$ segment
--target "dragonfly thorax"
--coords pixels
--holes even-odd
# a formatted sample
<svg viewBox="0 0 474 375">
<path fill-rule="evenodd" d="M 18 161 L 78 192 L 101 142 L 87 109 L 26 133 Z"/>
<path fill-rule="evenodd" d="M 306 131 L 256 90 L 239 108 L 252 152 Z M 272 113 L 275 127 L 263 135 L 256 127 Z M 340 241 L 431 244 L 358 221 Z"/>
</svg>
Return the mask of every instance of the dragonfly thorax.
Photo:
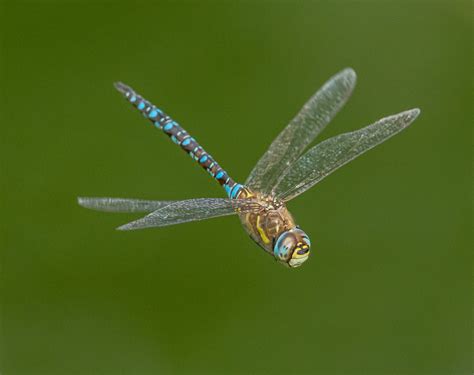
<svg viewBox="0 0 474 375">
<path fill-rule="evenodd" d="M 271 196 L 266 196 L 253 193 L 247 195 L 247 199 L 252 196 L 261 207 L 257 210 L 248 211 L 240 214 L 241 221 L 246 231 L 255 242 L 278 261 L 290 267 L 297 267 L 303 263 L 308 257 L 310 243 L 307 235 L 297 227 L 292 216 L 286 207 L 285 203 Z"/>
<path fill-rule="evenodd" d="M 264 209 L 264 210 L 269 212 L 272 211 L 277 211 L 283 208 L 286 209 L 284 202 L 283 202 L 272 196 L 259 196 L 258 198 Z"/>
</svg>

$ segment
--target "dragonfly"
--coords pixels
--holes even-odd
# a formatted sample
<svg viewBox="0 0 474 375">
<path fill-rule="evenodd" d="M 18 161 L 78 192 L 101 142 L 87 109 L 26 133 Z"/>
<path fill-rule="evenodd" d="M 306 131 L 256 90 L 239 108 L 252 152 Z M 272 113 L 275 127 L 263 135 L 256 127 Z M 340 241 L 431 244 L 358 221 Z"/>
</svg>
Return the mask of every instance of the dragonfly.
<svg viewBox="0 0 474 375">
<path fill-rule="evenodd" d="M 300 267 L 308 258 L 311 251 L 311 242 L 308 235 L 300 228 L 287 208 L 287 203 L 312 187 L 336 170 L 409 126 L 419 116 L 420 110 L 416 108 L 385 117 L 361 129 L 338 135 L 323 141 L 310 148 L 308 147 L 346 103 L 356 84 L 356 73 L 350 68 L 346 68 L 330 78 L 306 103 L 299 112 L 280 133 L 259 160 L 243 184 L 236 182 L 198 142 L 172 118 L 136 92 L 130 87 L 120 82 L 114 84 L 116 89 L 149 121 L 153 127 L 162 131 L 203 168 L 225 189 L 228 198 L 201 198 L 164 201 L 116 198 L 78 197 L 78 203 L 82 206 L 94 210 L 110 212 L 147 213 L 144 217 L 121 226 L 117 230 L 132 230 L 165 226 L 229 215 L 237 215 L 250 238 L 279 263 L 290 268 Z"/>
</svg>

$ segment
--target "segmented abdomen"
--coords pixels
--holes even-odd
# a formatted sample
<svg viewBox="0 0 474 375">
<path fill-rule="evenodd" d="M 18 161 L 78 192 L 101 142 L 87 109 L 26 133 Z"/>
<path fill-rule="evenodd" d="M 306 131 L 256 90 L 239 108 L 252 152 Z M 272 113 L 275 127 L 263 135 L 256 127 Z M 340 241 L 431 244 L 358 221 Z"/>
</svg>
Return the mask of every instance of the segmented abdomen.
<svg viewBox="0 0 474 375">
<path fill-rule="evenodd" d="M 165 113 L 148 101 L 139 95 L 131 88 L 120 82 L 115 84 L 116 89 L 123 94 L 127 100 L 135 106 L 145 117 L 151 121 L 156 128 L 160 129 L 171 138 L 172 141 L 178 145 L 203 167 L 220 185 L 224 187 L 228 196 L 233 199 L 238 198 L 245 193 L 245 188 L 240 184 L 236 183 L 205 150 L 198 144 L 196 140 L 192 137 L 175 121 Z"/>
</svg>

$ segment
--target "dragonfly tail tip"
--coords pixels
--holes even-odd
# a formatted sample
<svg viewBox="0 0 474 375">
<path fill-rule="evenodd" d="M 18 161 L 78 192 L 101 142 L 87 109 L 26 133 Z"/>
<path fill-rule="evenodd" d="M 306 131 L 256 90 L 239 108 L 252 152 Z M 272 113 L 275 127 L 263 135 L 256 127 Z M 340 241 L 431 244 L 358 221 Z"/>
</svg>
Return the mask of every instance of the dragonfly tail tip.
<svg viewBox="0 0 474 375">
<path fill-rule="evenodd" d="M 123 83 L 119 81 L 115 82 L 114 81 L 114 86 L 120 93 L 125 94 L 129 91 L 130 91 L 130 88 L 126 85 Z"/>
</svg>

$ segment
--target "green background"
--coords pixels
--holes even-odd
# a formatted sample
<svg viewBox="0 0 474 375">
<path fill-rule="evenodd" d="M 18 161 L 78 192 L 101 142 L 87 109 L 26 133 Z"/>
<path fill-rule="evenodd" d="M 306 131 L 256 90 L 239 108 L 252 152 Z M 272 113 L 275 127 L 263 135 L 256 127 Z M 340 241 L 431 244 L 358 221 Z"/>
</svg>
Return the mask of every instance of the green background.
<svg viewBox="0 0 474 375">
<path fill-rule="evenodd" d="M 435 2 L 211 2 L 36 2 L 2 2 L 1 13 L 1 287 L 1 375 L 34 374 L 471 374 L 471 218 L 470 213 L 471 151 L 471 2 Z M 411 128 L 337 172 L 290 204 L 290 209 L 314 243 L 312 257 L 301 269 L 291 270 L 277 265 L 249 240 L 234 216 L 172 227 L 124 233 L 113 229 L 137 216 L 88 211 L 76 205 L 76 196 L 111 196 L 162 199 L 225 196 L 218 185 L 163 135 L 153 129 L 113 90 L 112 81 L 123 80 L 167 112 L 191 132 L 236 180 L 243 180 L 274 137 L 325 80 L 348 65 L 359 74 L 354 96 L 320 139 L 366 125 L 383 116 L 418 106 L 423 112 Z"/>
</svg>

